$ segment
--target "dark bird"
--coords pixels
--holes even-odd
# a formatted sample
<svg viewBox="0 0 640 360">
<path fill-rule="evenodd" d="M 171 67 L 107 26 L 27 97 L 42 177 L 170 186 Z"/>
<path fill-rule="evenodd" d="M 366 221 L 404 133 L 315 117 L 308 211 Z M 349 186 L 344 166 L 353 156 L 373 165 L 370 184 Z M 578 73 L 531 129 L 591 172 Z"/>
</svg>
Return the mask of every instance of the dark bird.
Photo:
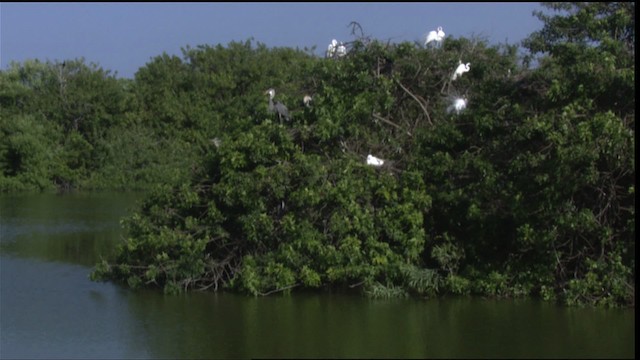
<svg viewBox="0 0 640 360">
<path fill-rule="evenodd" d="M 287 107 L 279 101 L 273 101 L 275 94 L 275 90 L 271 88 L 264 93 L 269 95 L 269 104 L 268 109 L 270 113 L 277 113 L 279 119 L 281 123 L 283 117 L 286 121 L 290 121 L 289 113 Z"/>
</svg>

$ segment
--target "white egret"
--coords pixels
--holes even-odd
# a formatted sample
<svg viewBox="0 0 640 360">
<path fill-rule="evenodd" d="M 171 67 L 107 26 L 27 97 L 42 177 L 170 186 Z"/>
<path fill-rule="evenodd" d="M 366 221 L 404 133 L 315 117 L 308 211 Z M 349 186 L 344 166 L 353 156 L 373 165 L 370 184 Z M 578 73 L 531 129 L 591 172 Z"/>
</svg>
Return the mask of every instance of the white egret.
<svg viewBox="0 0 640 360">
<path fill-rule="evenodd" d="M 449 113 L 454 112 L 459 115 L 462 111 L 466 109 L 467 104 L 467 100 L 464 96 L 460 98 L 455 98 L 453 102 L 447 109 L 448 114 Z"/>
<path fill-rule="evenodd" d="M 426 38 L 425 45 L 426 46 L 430 43 L 434 41 L 435 41 L 438 46 L 441 46 L 443 39 L 444 41 L 445 34 L 442 27 L 440 25 L 437 29 L 429 32 Z"/>
<path fill-rule="evenodd" d="M 469 71 L 470 69 L 470 63 L 463 64 L 460 60 L 459 63 L 459 64 L 451 78 L 453 80 L 455 80 L 464 73 Z"/>
<path fill-rule="evenodd" d="M 327 58 L 331 58 L 334 57 L 336 50 L 336 49 L 338 46 L 338 41 L 335 39 L 333 39 L 330 44 L 329 44 L 327 49 L 326 56 Z"/>
<path fill-rule="evenodd" d="M 310 104 L 312 100 L 312 97 L 309 95 L 305 95 L 303 99 L 303 102 L 306 107 L 310 107 Z"/>
<path fill-rule="evenodd" d="M 384 160 L 378 158 L 370 154 L 367 157 L 367 163 L 368 165 L 377 166 L 381 166 L 384 164 Z"/>
<path fill-rule="evenodd" d="M 336 49 L 336 54 L 338 57 L 342 57 L 346 55 L 347 54 L 347 50 L 345 46 L 342 42 L 339 42 L 339 44 L 337 48 Z"/>
<path fill-rule="evenodd" d="M 284 118 L 285 120 L 289 121 L 290 119 L 287 107 L 285 105 L 278 101 L 274 103 L 273 99 L 275 95 L 275 91 L 272 87 L 264 93 L 269 95 L 269 112 L 273 113 L 277 113 L 280 121 Z"/>
</svg>

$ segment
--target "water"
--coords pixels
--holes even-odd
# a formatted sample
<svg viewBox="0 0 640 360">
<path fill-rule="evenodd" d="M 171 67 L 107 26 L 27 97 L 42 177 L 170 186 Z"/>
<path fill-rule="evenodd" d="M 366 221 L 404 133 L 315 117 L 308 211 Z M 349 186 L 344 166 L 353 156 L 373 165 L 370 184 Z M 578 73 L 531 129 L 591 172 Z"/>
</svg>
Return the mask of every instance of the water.
<svg viewBox="0 0 640 360">
<path fill-rule="evenodd" d="M 94 283 L 87 278 L 91 268 L 101 256 L 107 256 L 123 235 L 118 222 L 141 196 L 134 194 L 97 193 L 57 195 L 43 194 L 0 197 L 0 358 L 7 358 L 274 358 L 478 358 L 634 358 L 635 309 L 615 309 L 567 308 L 532 300 L 505 301 L 463 298 L 435 299 L 370 300 L 356 295 L 324 293 L 295 293 L 291 296 L 257 298 L 225 293 L 192 293 L 168 297 L 156 290 L 133 291 L 110 283 Z"/>
</svg>

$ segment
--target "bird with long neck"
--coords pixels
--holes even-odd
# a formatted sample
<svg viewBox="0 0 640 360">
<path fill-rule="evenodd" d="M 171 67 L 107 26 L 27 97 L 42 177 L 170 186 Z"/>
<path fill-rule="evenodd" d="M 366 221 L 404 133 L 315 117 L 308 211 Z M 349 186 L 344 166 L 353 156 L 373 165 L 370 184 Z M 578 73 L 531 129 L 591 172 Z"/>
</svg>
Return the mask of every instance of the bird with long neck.
<svg viewBox="0 0 640 360">
<path fill-rule="evenodd" d="M 275 91 L 272 87 L 264 93 L 269 95 L 269 104 L 268 108 L 270 113 L 277 113 L 277 114 L 281 123 L 283 117 L 286 121 L 290 121 L 290 119 L 287 107 L 279 101 L 272 101 L 275 96 Z"/>
<path fill-rule="evenodd" d="M 432 31 L 430 31 L 426 38 L 425 45 L 426 46 L 430 43 L 435 41 L 435 43 L 440 47 L 445 37 L 445 34 L 442 27 L 440 25 L 436 30 Z"/>
<path fill-rule="evenodd" d="M 460 60 L 459 63 L 459 64 L 454 73 L 452 76 L 451 80 L 455 80 L 459 77 L 464 73 L 469 71 L 470 69 L 470 63 L 463 64 Z"/>
</svg>

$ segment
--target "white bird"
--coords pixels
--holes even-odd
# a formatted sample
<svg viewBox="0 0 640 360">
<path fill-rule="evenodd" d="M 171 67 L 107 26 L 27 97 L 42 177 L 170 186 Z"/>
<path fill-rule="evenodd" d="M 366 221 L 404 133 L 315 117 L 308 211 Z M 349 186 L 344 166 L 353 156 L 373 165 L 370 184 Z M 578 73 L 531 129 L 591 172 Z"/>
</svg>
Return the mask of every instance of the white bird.
<svg viewBox="0 0 640 360">
<path fill-rule="evenodd" d="M 455 111 L 456 114 L 458 114 L 464 110 L 466 110 L 465 109 L 467 105 L 467 99 L 463 97 L 464 98 L 456 98 L 453 103 L 453 104 L 448 107 L 447 110 L 448 113 Z"/>
<path fill-rule="evenodd" d="M 445 34 L 442 27 L 440 25 L 436 30 L 430 31 L 426 38 L 425 45 L 426 47 L 430 42 L 435 41 L 439 47 L 444 39 L 445 35 Z"/>
<path fill-rule="evenodd" d="M 310 104 L 312 100 L 312 97 L 309 95 L 305 95 L 303 98 L 303 102 L 306 107 L 310 107 Z"/>
<path fill-rule="evenodd" d="M 331 58 L 334 57 L 336 50 L 336 49 L 338 45 L 338 41 L 335 39 L 333 39 L 330 44 L 329 44 L 327 49 L 326 56 L 327 58 Z"/>
<path fill-rule="evenodd" d="M 384 160 L 378 158 L 370 154 L 367 157 L 367 163 L 368 165 L 377 166 L 381 166 L 384 164 Z"/>
<path fill-rule="evenodd" d="M 347 50 L 345 46 L 341 41 L 336 49 L 336 54 L 338 57 L 342 57 L 346 55 L 347 54 Z"/>
<path fill-rule="evenodd" d="M 460 60 L 459 63 L 459 64 L 451 78 L 453 80 L 455 80 L 464 73 L 469 71 L 470 69 L 470 63 L 463 64 Z"/>
</svg>

